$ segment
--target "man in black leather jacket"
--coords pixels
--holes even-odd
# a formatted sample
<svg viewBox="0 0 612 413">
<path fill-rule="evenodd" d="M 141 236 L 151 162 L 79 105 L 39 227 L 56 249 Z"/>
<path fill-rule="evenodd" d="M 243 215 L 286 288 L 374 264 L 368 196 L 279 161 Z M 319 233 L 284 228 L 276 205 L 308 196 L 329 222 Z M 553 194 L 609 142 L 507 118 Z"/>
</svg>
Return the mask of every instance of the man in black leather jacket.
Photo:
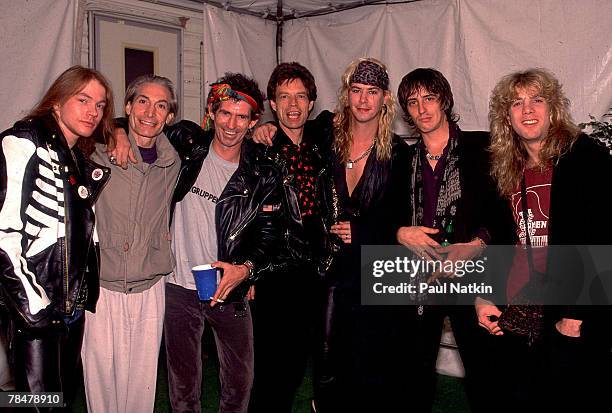
<svg viewBox="0 0 612 413">
<path fill-rule="evenodd" d="M 38 392 L 51 391 L 64 393 L 64 403 L 68 403 L 76 388 L 74 381 L 83 332 L 83 310 L 94 311 L 98 295 L 98 262 L 93 243 L 94 223 L 93 203 L 109 176 L 109 170 L 86 160 L 80 148 L 92 147 L 91 135 L 96 134 L 102 138 L 110 136 L 113 96 L 107 80 L 98 72 L 75 65 L 60 75 L 40 102 L 25 119 L 0 135 L 0 284 L 3 298 L 11 313 L 11 349 L 14 362 L 15 386 L 17 391 Z"/>
<path fill-rule="evenodd" d="M 308 69 L 296 62 L 278 64 L 272 73 L 268 82 L 267 93 L 271 107 L 274 112 L 278 129 L 271 146 L 265 150 L 268 156 L 278 160 L 282 172 L 283 243 L 279 250 L 285 258 L 286 269 L 271 272 L 256 283 L 256 297 L 254 301 L 255 365 L 255 379 L 249 412 L 291 412 L 295 393 L 303 378 L 308 357 L 312 352 L 316 334 L 314 330 L 316 319 L 322 318 L 321 294 L 323 277 L 330 265 L 336 246 L 329 231 L 335 220 L 334 194 L 328 161 L 332 144 L 318 123 L 305 128 L 305 124 L 314 105 L 317 92 L 314 78 Z"/>
<path fill-rule="evenodd" d="M 165 341 L 167 354 L 171 405 L 174 411 L 200 411 L 200 398 L 202 371 L 200 359 L 202 335 L 206 324 L 214 329 L 220 362 L 221 378 L 220 412 L 246 412 L 253 379 L 253 336 L 251 316 L 245 296 L 250 286 L 262 272 L 273 269 L 278 248 L 281 208 L 279 189 L 281 183 L 278 165 L 250 141 L 244 140 L 249 128 L 256 124 L 263 109 L 263 95 L 254 81 L 240 74 L 228 73 L 211 87 L 207 108 L 207 123 L 213 128 L 205 131 L 193 123 L 184 121 L 165 131 L 181 158 L 182 163 L 173 197 L 172 212 L 173 249 L 177 262 L 174 273 L 170 275 L 166 289 Z M 210 301 L 199 301 L 190 268 L 202 264 L 211 264 L 223 271 L 217 290 Z"/>
<path fill-rule="evenodd" d="M 612 222 L 602 211 L 602 205 L 610 205 L 612 198 L 608 188 L 612 179 L 612 157 L 608 149 L 583 133 L 571 118 L 571 105 L 558 78 L 545 68 L 531 68 L 510 73 L 501 78 L 493 89 L 488 107 L 491 130 L 491 172 L 503 204 L 496 212 L 495 219 L 508 223 L 502 234 L 503 243 L 517 245 L 517 251 L 495 267 L 495 277 L 501 281 L 496 294 L 480 297 L 476 304 L 479 325 L 489 333 L 491 354 L 499 358 L 499 362 L 486 364 L 486 373 L 495 380 L 479 387 L 479 396 L 493 403 L 503 399 L 499 412 L 523 410 L 578 411 L 599 411 L 609 403 L 609 373 L 612 362 L 609 293 L 601 281 L 609 277 L 609 253 L 612 242 Z M 543 303 L 524 307 L 523 302 Z M 607 261 L 598 251 L 608 253 Z"/>
</svg>

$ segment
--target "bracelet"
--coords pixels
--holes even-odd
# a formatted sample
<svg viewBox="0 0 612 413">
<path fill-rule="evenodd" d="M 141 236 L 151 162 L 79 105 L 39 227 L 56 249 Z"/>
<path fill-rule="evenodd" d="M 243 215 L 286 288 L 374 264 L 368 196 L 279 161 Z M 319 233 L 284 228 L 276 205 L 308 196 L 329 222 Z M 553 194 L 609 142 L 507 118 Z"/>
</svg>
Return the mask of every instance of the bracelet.
<svg viewBox="0 0 612 413">
<path fill-rule="evenodd" d="M 254 278 L 254 272 L 255 266 L 252 261 L 248 260 L 246 260 L 241 264 L 247 267 L 248 271 L 248 280 L 253 280 Z"/>
</svg>

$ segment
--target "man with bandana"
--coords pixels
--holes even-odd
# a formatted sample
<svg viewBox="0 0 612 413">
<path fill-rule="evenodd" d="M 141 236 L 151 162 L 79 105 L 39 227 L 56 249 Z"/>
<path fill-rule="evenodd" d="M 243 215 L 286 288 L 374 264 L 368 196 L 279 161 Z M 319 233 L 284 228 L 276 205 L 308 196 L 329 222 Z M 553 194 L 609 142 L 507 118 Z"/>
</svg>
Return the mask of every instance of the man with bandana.
<svg viewBox="0 0 612 413">
<path fill-rule="evenodd" d="M 203 330 L 208 326 L 213 329 L 219 357 L 221 386 L 219 412 L 246 412 L 253 380 L 253 336 L 251 316 L 245 296 L 249 288 L 262 271 L 271 270 L 278 236 L 280 210 L 276 192 L 281 182 L 275 165 L 264 158 L 244 136 L 257 122 L 263 110 L 263 95 L 255 81 L 241 74 L 228 73 L 212 86 L 208 95 L 206 124 L 210 127 L 204 131 L 192 122 L 183 121 L 166 132 L 182 159 L 179 179 L 173 195 L 172 246 L 176 259 L 176 266 L 166 285 L 166 311 L 164 327 L 167 356 L 170 400 L 173 412 L 201 412 L 202 364 L 201 359 Z M 222 272 L 218 287 L 210 301 L 199 301 L 191 268 L 201 264 L 211 264 Z"/>
<path fill-rule="evenodd" d="M 328 304 L 330 327 L 329 345 L 330 377 L 334 376 L 337 386 L 326 391 L 322 385 L 317 396 L 320 411 L 396 411 L 409 410 L 402 397 L 404 390 L 400 378 L 405 372 L 404 347 L 407 341 L 407 332 L 403 325 L 404 309 L 392 306 L 361 306 L 361 245 L 394 245 L 395 222 L 390 187 L 391 178 L 406 166 L 407 145 L 391 131 L 395 112 L 395 101 L 389 89 L 389 78 L 385 65 L 373 58 L 361 58 L 352 62 L 342 75 L 342 84 L 333 124 L 333 152 L 332 167 L 339 206 L 339 221 L 331 230 L 342 238 L 344 243 L 333 269 L 328 275 L 332 290 Z"/>
</svg>

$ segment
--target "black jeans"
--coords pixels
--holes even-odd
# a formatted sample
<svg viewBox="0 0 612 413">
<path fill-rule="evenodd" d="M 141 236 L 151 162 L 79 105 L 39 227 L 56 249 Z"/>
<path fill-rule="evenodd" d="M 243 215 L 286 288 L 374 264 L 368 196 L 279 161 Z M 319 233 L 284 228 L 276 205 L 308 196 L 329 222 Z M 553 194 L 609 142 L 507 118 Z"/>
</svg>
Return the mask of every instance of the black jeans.
<svg viewBox="0 0 612 413">
<path fill-rule="evenodd" d="M 64 405 L 69 406 L 73 400 L 77 390 L 82 384 L 78 383 L 77 370 L 83 337 L 84 317 L 80 318 L 68 325 L 62 322 L 54 327 L 35 331 L 25 328 L 15 321 L 11 321 L 12 359 L 16 391 L 25 392 L 63 392 Z M 46 408 L 40 408 L 35 411 L 54 411 L 62 409 Z"/>
<path fill-rule="evenodd" d="M 330 290 L 328 306 L 329 338 L 326 344 L 327 356 L 319 370 L 325 373 L 316 375 L 315 391 L 318 410 L 323 413 L 348 412 L 388 412 L 415 411 L 415 405 L 419 400 L 420 390 L 415 387 L 424 383 L 414 373 L 413 364 L 415 360 L 421 362 L 419 345 L 414 339 L 414 321 L 409 319 L 410 306 L 361 306 L 357 300 L 353 291 L 335 284 Z M 325 382 L 318 381 L 325 377 Z"/>
<path fill-rule="evenodd" d="M 528 346 L 524 337 L 507 332 L 502 336 L 491 336 L 490 340 L 494 342 L 496 357 L 491 360 L 490 380 L 487 386 L 482 387 L 483 400 L 500 412 L 584 411 L 591 412 L 606 410 L 604 406 L 608 404 L 610 384 L 609 374 L 610 364 L 610 350 L 599 341 L 593 341 L 588 335 L 576 338 L 564 336 L 556 330 L 554 323 L 550 323 L 539 342 Z"/>
<path fill-rule="evenodd" d="M 214 334 L 220 366 L 220 381 L 221 387 L 219 409 L 219 413 L 245 413 L 247 409 L 253 378 L 253 333 L 250 309 L 245 300 L 240 302 L 219 304 L 211 308 L 209 302 L 203 302 L 199 300 L 196 290 L 190 290 L 168 282 L 166 286 L 166 309 L 164 323 L 165 342 L 167 357 L 170 400 L 173 412 L 201 412 L 202 365 L 201 354 L 202 337 L 206 324 L 211 327 Z"/>
<path fill-rule="evenodd" d="M 350 407 L 351 411 L 408 411 L 422 413 L 430 412 L 434 401 L 436 386 L 436 365 L 444 317 L 449 315 L 466 373 L 465 384 L 470 404 L 474 412 L 487 412 L 491 409 L 480 401 L 480 384 L 490 379 L 483 366 L 490 362 L 486 355 L 491 353 L 486 348 L 487 332 L 478 326 L 474 306 L 456 305 L 425 306 L 422 316 L 418 314 L 418 306 L 363 306 L 340 301 L 332 312 L 330 357 L 325 366 L 334 373 L 328 375 L 332 378 L 326 385 L 316 387 L 319 391 L 316 397 L 322 412 L 333 412 Z"/>
<path fill-rule="evenodd" d="M 249 413 L 291 413 L 295 395 L 304 377 L 308 358 L 312 354 L 315 339 L 314 322 L 323 309 L 316 286 L 316 279 L 314 274 L 296 268 L 292 271 L 268 274 L 255 284 L 256 295 L 253 304 L 254 337 L 255 349 L 255 374 L 253 390 L 249 407 Z"/>
</svg>

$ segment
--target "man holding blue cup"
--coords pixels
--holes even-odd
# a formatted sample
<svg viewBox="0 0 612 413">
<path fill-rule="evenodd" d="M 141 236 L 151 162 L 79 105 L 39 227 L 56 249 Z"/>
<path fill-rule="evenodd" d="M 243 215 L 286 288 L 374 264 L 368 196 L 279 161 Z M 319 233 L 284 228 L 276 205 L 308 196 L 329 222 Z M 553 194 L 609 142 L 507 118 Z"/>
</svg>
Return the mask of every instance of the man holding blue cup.
<svg viewBox="0 0 612 413">
<path fill-rule="evenodd" d="M 219 278 L 217 269 L 208 263 L 204 265 L 199 265 L 192 268 L 192 272 L 194 277 L 197 293 L 198 291 L 198 296 L 201 301 L 205 301 L 212 300 L 218 286 Z M 219 302 L 219 299 L 215 300 Z"/>
<path fill-rule="evenodd" d="M 253 330 L 250 310 L 245 296 L 260 272 L 272 269 L 271 258 L 276 254 L 282 210 L 278 193 L 282 183 L 275 161 L 266 156 L 264 148 L 244 139 L 248 132 L 258 121 L 263 109 L 263 95 L 255 81 L 239 73 L 228 73 L 212 85 L 208 98 L 204 130 L 192 122 L 183 121 L 166 132 L 181 157 L 182 163 L 178 182 L 174 192 L 172 212 L 172 246 L 176 259 L 176 267 L 166 286 L 166 310 L 164 326 L 168 366 L 169 394 L 173 411 L 199 412 L 202 376 L 201 347 L 204 328 L 209 326 L 213 329 L 219 357 L 221 386 L 219 412 L 246 412 L 253 380 Z"/>
</svg>

